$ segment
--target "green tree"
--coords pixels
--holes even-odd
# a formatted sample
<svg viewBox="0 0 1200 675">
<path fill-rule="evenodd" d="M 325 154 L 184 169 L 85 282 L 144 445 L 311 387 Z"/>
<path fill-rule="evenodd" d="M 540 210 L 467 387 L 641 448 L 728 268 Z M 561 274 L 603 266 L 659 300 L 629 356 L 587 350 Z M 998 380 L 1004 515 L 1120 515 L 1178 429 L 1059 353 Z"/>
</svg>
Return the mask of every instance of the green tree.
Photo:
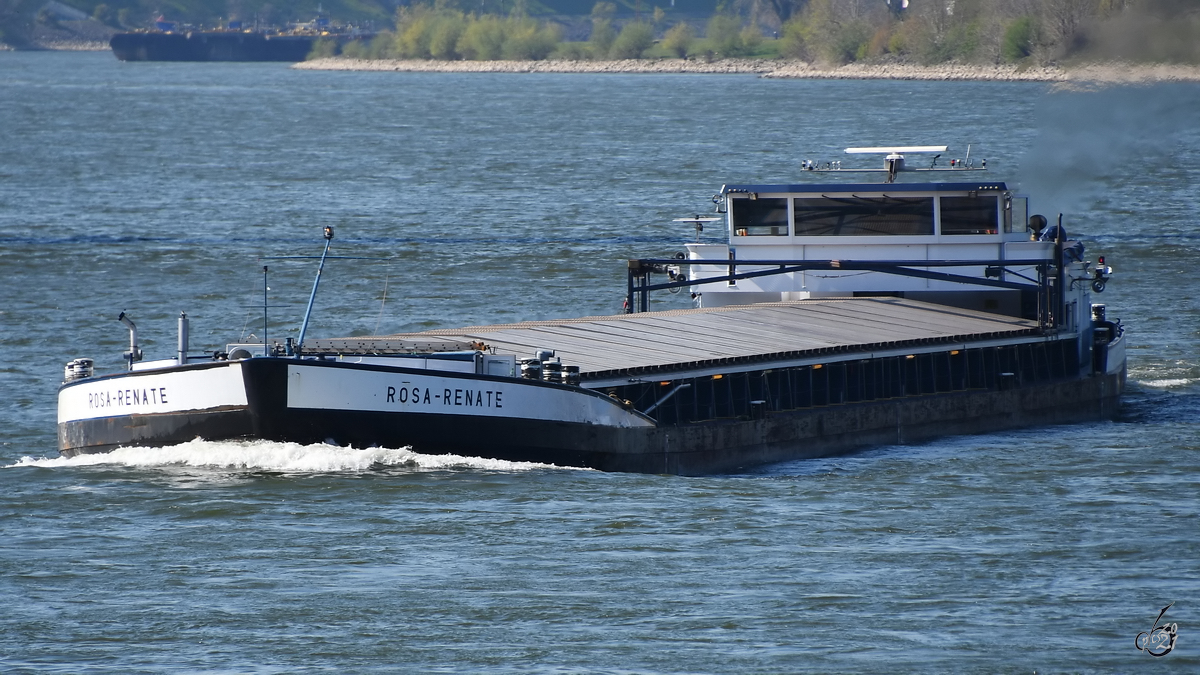
<svg viewBox="0 0 1200 675">
<path fill-rule="evenodd" d="M 1023 16 L 1012 22 L 1005 30 L 1001 46 L 1001 57 L 1008 62 L 1015 62 L 1032 55 L 1034 34 L 1034 19 L 1029 16 Z"/>
<path fill-rule="evenodd" d="M 505 38 L 502 49 L 502 54 L 505 59 L 516 60 L 543 60 L 553 52 L 561 40 L 561 33 L 557 26 L 543 25 L 532 19 L 514 17 L 505 22 Z"/>
<path fill-rule="evenodd" d="M 689 24 L 685 22 L 680 22 L 667 31 L 662 41 L 662 46 L 669 52 L 680 58 L 686 58 L 691 52 L 692 45 L 695 41 L 695 35 L 693 30 Z"/>
<path fill-rule="evenodd" d="M 398 11 L 399 15 L 396 24 L 396 50 L 402 57 L 426 59 L 431 57 L 430 48 L 432 28 L 435 18 L 434 11 L 424 4 L 408 7 L 403 7 Z"/>
<path fill-rule="evenodd" d="M 742 54 L 752 54 L 761 46 L 763 39 L 761 29 L 755 25 L 747 25 L 740 31 L 739 36 L 741 43 Z"/>
<path fill-rule="evenodd" d="M 464 58 L 476 60 L 498 60 L 502 57 L 505 37 L 504 27 L 500 19 L 491 15 L 485 15 L 469 23 L 458 43 L 457 50 Z"/>
<path fill-rule="evenodd" d="M 616 38 L 616 33 L 610 19 L 600 19 L 593 19 L 593 26 L 589 42 L 591 45 L 594 53 L 597 58 L 607 58 L 611 48 Z"/>
<path fill-rule="evenodd" d="M 854 21 L 840 24 L 836 30 L 829 54 L 832 60 L 841 63 L 846 63 L 864 59 L 872 37 L 870 25 L 863 21 Z"/>
<path fill-rule="evenodd" d="M 616 12 L 616 5 L 611 2 L 600 1 L 595 3 L 591 13 L 592 29 L 589 41 L 595 58 L 607 58 L 612 45 L 617 35 L 612 23 L 612 19 Z"/>
<path fill-rule="evenodd" d="M 741 36 L 741 22 L 735 17 L 725 14 L 717 14 L 712 17 L 707 24 L 706 31 L 706 38 L 711 49 L 722 57 L 732 57 L 742 55 L 744 48 Z"/>
<path fill-rule="evenodd" d="M 387 31 L 383 31 L 377 35 L 364 45 L 361 58 L 378 59 L 387 59 L 396 58 L 394 34 Z M 361 40 L 354 43 L 362 44 Z"/>
<path fill-rule="evenodd" d="M 800 17 L 794 17 L 783 25 L 783 32 L 781 38 L 781 46 L 780 53 L 784 56 L 797 59 L 810 60 L 811 56 L 808 47 L 808 37 L 810 32 L 804 19 Z"/>
<path fill-rule="evenodd" d="M 874 32 L 869 15 L 850 11 L 854 7 L 830 0 L 810 0 L 803 16 L 804 42 L 806 48 L 811 55 L 824 61 L 837 64 L 849 63 L 866 55 Z M 886 16 L 886 8 L 879 11 Z"/>
<path fill-rule="evenodd" d="M 371 58 L 368 43 L 362 40 L 353 40 L 342 46 L 341 52 L 344 57 L 352 59 L 366 59 Z"/>
<path fill-rule="evenodd" d="M 576 42 L 560 42 L 556 47 L 550 58 L 573 61 L 580 61 L 591 59 L 592 55 L 586 43 Z"/>
<path fill-rule="evenodd" d="M 654 44 L 654 31 L 650 25 L 642 22 L 633 22 L 625 25 L 614 41 L 610 49 L 611 57 L 617 59 L 639 59 L 645 51 Z"/>
<path fill-rule="evenodd" d="M 446 11 L 434 19 L 430 28 L 429 53 L 432 58 L 443 60 L 456 60 L 462 57 L 457 49 L 458 43 L 466 29 L 467 21 L 460 12 Z"/>
<path fill-rule="evenodd" d="M 332 39 L 321 39 L 315 41 L 311 49 L 306 58 L 308 60 L 312 60 L 332 57 L 338 54 L 338 44 L 336 40 Z"/>
<path fill-rule="evenodd" d="M 980 27 L 978 23 L 971 22 L 952 26 L 937 43 L 931 57 L 936 62 L 971 62 L 980 50 Z"/>
</svg>

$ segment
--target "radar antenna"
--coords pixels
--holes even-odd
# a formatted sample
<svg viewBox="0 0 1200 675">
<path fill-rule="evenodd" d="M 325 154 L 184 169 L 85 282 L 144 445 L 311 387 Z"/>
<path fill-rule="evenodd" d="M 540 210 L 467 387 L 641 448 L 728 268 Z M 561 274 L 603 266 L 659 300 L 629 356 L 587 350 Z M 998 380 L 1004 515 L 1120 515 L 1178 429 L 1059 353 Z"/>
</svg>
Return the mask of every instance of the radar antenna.
<svg viewBox="0 0 1200 675">
<path fill-rule="evenodd" d="M 845 154 L 884 154 L 884 169 L 841 169 L 841 162 L 815 162 L 808 159 L 801 163 L 804 169 L 812 171 L 844 171 L 862 173 L 876 173 L 881 172 L 887 174 L 886 183 L 893 183 L 899 173 L 904 172 L 986 170 L 986 160 L 982 161 L 981 166 L 976 167 L 970 157 L 970 144 L 965 159 L 950 159 L 950 167 L 937 167 L 937 160 L 948 150 L 948 146 L 892 146 L 845 148 Z M 909 154 L 931 154 L 935 154 L 928 168 L 908 168 L 905 163 L 905 156 Z"/>
<path fill-rule="evenodd" d="M 721 220 L 720 218 L 714 217 L 702 217 L 698 214 L 691 218 L 676 218 L 671 222 L 681 222 L 692 223 L 694 226 L 696 238 L 696 242 L 699 243 L 700 239 L 700 233 L 703 232 L 703 223 L 714 222 Z"/>
</svg>

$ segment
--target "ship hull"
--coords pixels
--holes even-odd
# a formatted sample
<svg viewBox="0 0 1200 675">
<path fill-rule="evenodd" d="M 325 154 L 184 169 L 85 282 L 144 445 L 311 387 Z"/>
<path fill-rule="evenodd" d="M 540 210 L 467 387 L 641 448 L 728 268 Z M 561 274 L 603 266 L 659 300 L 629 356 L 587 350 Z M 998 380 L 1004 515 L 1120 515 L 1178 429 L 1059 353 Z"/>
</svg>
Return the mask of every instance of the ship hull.
<svg viewBox="0 0 1200 675">
<path fill-rule="evenodd" d="M 307 444 L 324 442 L 355 447 L 413 447 L 423 452 L 463 454 L 620 470 L 620 464 L 605 459 L 609 448 L 622 441 L 621 432 L 630 428 L 653 428 L 653 421 L 611 398 L 586 389 L 520 379 L 353 364 L 265 358 L 234 362 L 184 366 L 94 379 L 65 385 L 60 391 L 59 448 L 64 456 L 104 452 L 123 446 L 166 446 L 201 438 L 208 440 L 256 439 Z"/>
<path fill-rule="evenodd" d="M 188 33 L 118 33 L 111 38 L 110 45 L 116 58 L 122 61 L 157 61 L 298 62 L 306 59 L 319 37 L 304 35 L 267 35 L 256 33 L 222 32 L 192 32 Z"/>
<path fill-rule="evenodd" d="M 751 419 L 723 419 L 663 426 L 608 397 L 577 387 L 478 375 L 422 372 L 402 369 L 265 358 L 229 363 L 184 366 L 157 373 L 135 373 L 66 384 L 60 393 L 59 450 L 65 456 L 109 451 L 120 446 L 166 446 L 201 438 L 208 440 L 256 439 L 307 444 L 324 442 L 353 447 L 408 447 L 427 454 L 453 454 L 616 471 L 694 475 L 735 471 L 781 461 L 837 455 L 872 446 L 921 442 L 946 435 L 973 434 L 1023 427 L 1109 419 L 1116 414 L 1125 380 L 1124 359 L 1108 372 L 1086 377 L 991 390 L 976 390 L 768 412 Z M 208 400 L 176 404 L 178 391 L 209 391 Z M 177 410 L 154 410 L 162 397 Z"/>
</svg>

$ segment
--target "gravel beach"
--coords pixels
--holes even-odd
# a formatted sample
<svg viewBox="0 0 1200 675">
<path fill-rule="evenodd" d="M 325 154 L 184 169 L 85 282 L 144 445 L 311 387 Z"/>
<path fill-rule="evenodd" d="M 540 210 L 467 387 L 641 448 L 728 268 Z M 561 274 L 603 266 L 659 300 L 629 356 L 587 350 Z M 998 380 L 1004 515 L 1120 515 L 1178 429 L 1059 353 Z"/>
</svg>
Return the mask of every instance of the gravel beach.
<svg viewBox="0 0 1200 675">
<path fill-rule="evenodd" d="M 628 73 L 752 74 L 770 78 L 827 79 L 967 80 L 982 81 L 1035 81 L 1069 83 L 1129 83 L 1175 81 L 1200 81 L 1200 66 L 1162 65 L 1099 64 L 1068 68 L 1054 66 L 1042 67 L 1021 67 L 1009 65 L 972 65 L 950 64 L 931 66 L 899 64 L 854 64 L 838 67 L 823 67 L 800 61 L 729 59 L 710 62 L 674 59 L 602 61 L 443 61 L 421 60 L 364 60 L 333 57 L 298 63 L 293 68 L 309 70 L 384 71 L 399 72 Z"/>
</svg>

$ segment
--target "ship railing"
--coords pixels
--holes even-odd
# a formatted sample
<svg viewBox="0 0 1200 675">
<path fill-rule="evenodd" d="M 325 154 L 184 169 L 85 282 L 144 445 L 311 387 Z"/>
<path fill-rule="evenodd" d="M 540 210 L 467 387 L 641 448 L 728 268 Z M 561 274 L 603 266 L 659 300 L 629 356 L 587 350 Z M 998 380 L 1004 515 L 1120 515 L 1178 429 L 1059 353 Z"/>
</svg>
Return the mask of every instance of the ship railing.
<svg viewBox="0 0 1200 675">
<path fill-rule="evenodd" d="M 629 259 L 627 267 L 627 295 L 625 303 L 625 313 L 649 312 L 649 294 L 653 291 L 679 289 L 722 282 L 731 283 L 741 280 L 811 271 L 864 271 L 953 283 L 1019 291 L 1035 289 L 1037 293 L 1039 326 L 1044 329 L 1055 326 L 1055 313 L 1050 309 L 1056 298 L 1052 291 L 1057 279 L 1058 266 L 1048 259 L 1008 260 L 904 260 L 900 261 L 753 259 L 650 259 Z M 728 266 L 728 274 L 694 278 L 689 274 L 677 274 L 676 269 L 692 266 Z M 932 270 L 927 268 L 952 268 L 956 267 L 984 267 L 984 277 Z M 668 282 L 651 283 L 651 274 L 667 274 Z M 1019 271 L 1036 269 L 1036 278 Z M 737 271 L 741 268 L 769 268 Z M 1013 281 L 1008 277 L 1015 277 L 1024 281 Z"/>
</svg>

